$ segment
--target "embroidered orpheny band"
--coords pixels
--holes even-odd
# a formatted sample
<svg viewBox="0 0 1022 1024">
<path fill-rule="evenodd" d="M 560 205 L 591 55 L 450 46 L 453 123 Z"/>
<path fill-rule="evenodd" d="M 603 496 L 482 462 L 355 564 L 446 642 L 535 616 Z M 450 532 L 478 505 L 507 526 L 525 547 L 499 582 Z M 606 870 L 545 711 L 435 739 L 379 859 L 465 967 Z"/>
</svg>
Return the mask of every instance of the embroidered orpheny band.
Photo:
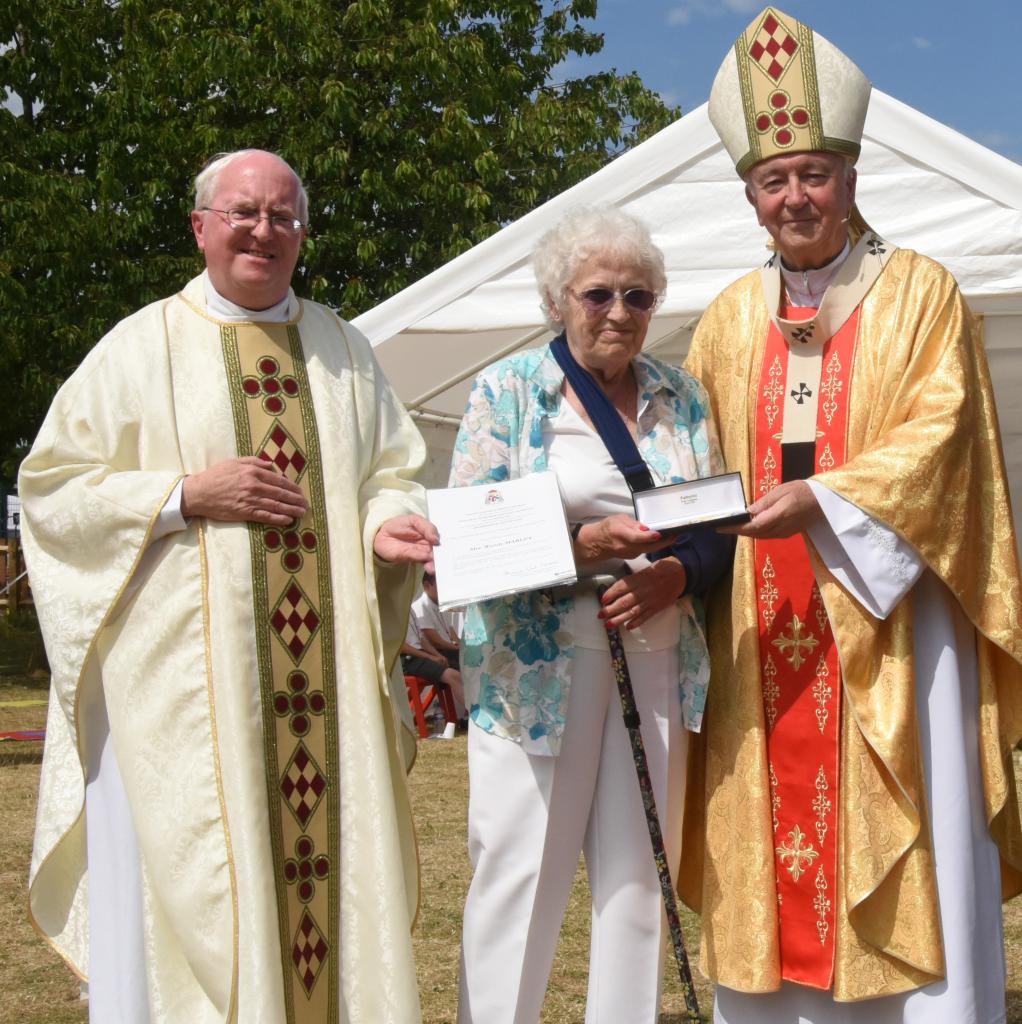
<svg viewBox="0 0 1022 1024">
<path fill-rule="evenodd" d="M 709 98 L 709 117 L 741 175 L 759 161 L 777 155 L 803 151 L 826 151 L 857 159 L 871 86 L 859 68 L 831 43 L 802 22 L 770 6 L 758 15 L 736 42 L 717 73 Z"/>
<path fill-rule="evenodd" d="M 239 456 L 255 455 L 273 464 L 282 474 L 301 487 L 309 502 L 309 512 L 288 528 L 249 524 L 252 563 L 255 639 L 259 665 L 266 770 L 287 1024 L 324 1024 L 338 1019 L 340 884 L 340 788 L 338 718 L 329 553 L 321 456 L 300 334 L 295 325 L 224 324 L 220 331 L 231 396 Z"/>
<path fill-rule="evenodd" d="M 835 948 L 835 917 L 837 905 L 839 748 L 841 715 L 840 666 L 834 636 L 801 534 L 789 538 L 755 541 L 760 665 L 773 826 L 782 976 L 787 980 L 825 989 L 832 983 Z M 823 363 L 822 402 L 814 406 L 813 442 L 804 458 L 803 478 L 845 462 L 851 370 L 856 341 L 858 313 L 854 308 L 836 330 L 816 347 Z M 755 405 L 754 496 L 759 498 L 780 484 L 779 462 L 789 469 L 789 455 L 779 437 L 782 417 L 787 428 L 788 406 L 781 401 L 780 385 L 784 361 L 796 350 L 774 322 L 769 329 Z"/>
</svg>

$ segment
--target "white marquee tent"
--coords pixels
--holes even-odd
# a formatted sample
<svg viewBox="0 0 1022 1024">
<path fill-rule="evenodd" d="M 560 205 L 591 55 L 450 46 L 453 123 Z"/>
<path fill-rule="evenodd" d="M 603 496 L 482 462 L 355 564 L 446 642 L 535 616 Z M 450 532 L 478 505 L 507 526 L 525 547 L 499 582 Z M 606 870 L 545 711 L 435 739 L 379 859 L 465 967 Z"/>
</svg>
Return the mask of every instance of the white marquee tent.
<svg viewBox="0 0 1022 1024">
<path fill-rule="evenodd" d="M 651 326 L 645 347 L 670 360 L 681 360 L 701 312 L 722 288 L 766 258 L 765 235 L 746 202 L 742 185 L 710 124 L 705 104 L 579 183 L 354 321 L 371 340 L 379 361 L 426 436 L 431 451 L 430 485 L 443 487 L 454 433 L 475 372 L 506 353 L 541 343 L 550 336 L 542 322 L 529 257 L 537 238 L 571 205 L 589 202 L 613 202 L 646 220 L 667 260 L 668 293 Z M 985 340 L 994 381 L 1018 526 L 1022 526 L 1022 167 L 874 89 L 866 119 L 856 200 L 868 222 L 892 242 L 936 258 L 955 274 L 974 311 L 984 317 Z"/>
</svg>

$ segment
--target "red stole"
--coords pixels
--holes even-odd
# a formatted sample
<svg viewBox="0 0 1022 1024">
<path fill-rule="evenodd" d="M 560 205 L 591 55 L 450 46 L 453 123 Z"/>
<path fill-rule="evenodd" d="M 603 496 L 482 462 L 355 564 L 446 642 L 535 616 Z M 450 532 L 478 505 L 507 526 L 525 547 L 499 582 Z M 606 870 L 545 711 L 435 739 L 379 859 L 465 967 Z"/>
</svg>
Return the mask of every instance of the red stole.
<svg viewBox="0 0 1022 1024">
<path fill-rule="evenodd" d="M 785 539 L 755 541 L 760 661 L 772 803 L 782 978 L 821 989 L 830 989 L 833 978 L 838 845 L 838 775 L 841 705 L 840 671 L 837 649 L 811 566 L 802 534 Z M 824 346 L 818 410 L 814 472 L 840 466 L 845 460 L 850 373 L 858 317 L 857 310 Z M 755 427 L 754 500 L 781 483 L 781 433 L 788 348 L 776 325 L 771 324 L 758 388 Z M 787 319 L 809 319 L 817 311 L 791 306 L 780 314 Z"/>
</svg>

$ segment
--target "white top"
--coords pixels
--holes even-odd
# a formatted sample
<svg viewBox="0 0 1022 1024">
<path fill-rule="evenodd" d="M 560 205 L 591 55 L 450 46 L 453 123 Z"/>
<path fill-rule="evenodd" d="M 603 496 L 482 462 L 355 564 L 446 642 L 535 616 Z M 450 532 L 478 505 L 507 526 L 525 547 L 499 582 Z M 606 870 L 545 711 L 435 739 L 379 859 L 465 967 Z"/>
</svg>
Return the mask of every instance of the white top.
<svg viewBox="0 0 1022 1024">
<path fill-rule="evenodd" d="M 847 258 L 851 251 L 850 241 L 846 240 L 844 248 L 832 261 L 820 268 L 803 271 L 786 268 L 781 260 L 780 270 L 789 301 L 792 305 L 813 308 L 818 308 L 825 292 L 831 281 Z"/>
<path fill-rule="evenodd" d="M 569 523 L 590 523 L 617 513 L 634 514 L 630 491 L 597 432 L 577 412 L 566 399 L 562 399 L 558 415 L 543 420 L 543 442 L 550 468 L 556 475 Z M 635 630 L 620 629 L 625 651 L 654 651 L 674 647 L 679 643 L 681 615 L 677 602 L 672 604 Z M 597 616 L 600 606 L 593 590 L 583 587 L 576 591 L 574 608 L 565 625 L 572 632 L 576 647 L 606 651 L 608 647 L 605 627 Z M 608 573 L 620 574 L 625 560 L 615 560 L 585 567 L 585 575 Z M 649 560 L 642 556 L 626 563 L 634 572 L 649 566 Z"/>
<path fill-rule="evenodd" d="M 251 310 L 241 306 L 223 297 L 212 285 L 207 271 L 203 271 L 202 277 L 208 313 L 217 319 L 232 322 L 248 322 L 252 321 L 282 323 L 289 321 L 290 293 L 286 294 L 278 303 L 265 310 Z"/>
<path fill-rule="evenodd" d="M 433 629 L 442 637 L 452 638 L 452 629 L 444 614 L 424 591 L 410 605 L 409 620 L 405 643 L 423 650 L 422 634 L 425 629 Z"/>
</svg>

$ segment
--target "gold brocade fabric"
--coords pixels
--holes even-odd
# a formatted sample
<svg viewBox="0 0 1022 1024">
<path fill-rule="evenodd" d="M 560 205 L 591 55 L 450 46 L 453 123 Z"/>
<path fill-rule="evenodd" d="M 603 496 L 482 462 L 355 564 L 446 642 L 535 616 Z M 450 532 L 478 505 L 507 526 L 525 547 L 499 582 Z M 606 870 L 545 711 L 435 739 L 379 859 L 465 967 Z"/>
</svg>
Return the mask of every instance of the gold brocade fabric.
<svg viewBox="0 0 1022 1024">
<path fill-rule="evenodd" d="M 989 379 L 979 333 L 950 273 L 928 259 L 900 249 L 861 304 L 850 399 L 847 462 L 816 478 L 906 538 L 955 596 L 976 628 L 980 683 L 981 759 L 987 819 L 1000 851 L 1004 898 L 1022 892 L 1022 840 L 1010 753 L 1022 734 L 1022 641 L 1018 562 Z M 882 622 L 865 612 L 813 559 L 844 666 L 845 707 L 840 766 L 841 835 L 834 998 L 856 1000 L 917 988 L 943 976 L 944 964 L 915 708 L 911 594 Z M 703 916 L 703 970 L 718 982 L 744 992 L 769 992 L 780 986 L 769 789 L 757 647 L 753 542 L 743 538 L 738 543 L 731 594 L 719 587 L 708 608 L 713 673 L 704 728 L 691 753 L 680 893 Z M 750 481 L 750 397 L 759 374 L 769 323 L 757 274 L 749 274 L 725 291 L 703 315 L 686 366 L 703 381 L 715 405 L 726 463 Z"/>
</svg>

